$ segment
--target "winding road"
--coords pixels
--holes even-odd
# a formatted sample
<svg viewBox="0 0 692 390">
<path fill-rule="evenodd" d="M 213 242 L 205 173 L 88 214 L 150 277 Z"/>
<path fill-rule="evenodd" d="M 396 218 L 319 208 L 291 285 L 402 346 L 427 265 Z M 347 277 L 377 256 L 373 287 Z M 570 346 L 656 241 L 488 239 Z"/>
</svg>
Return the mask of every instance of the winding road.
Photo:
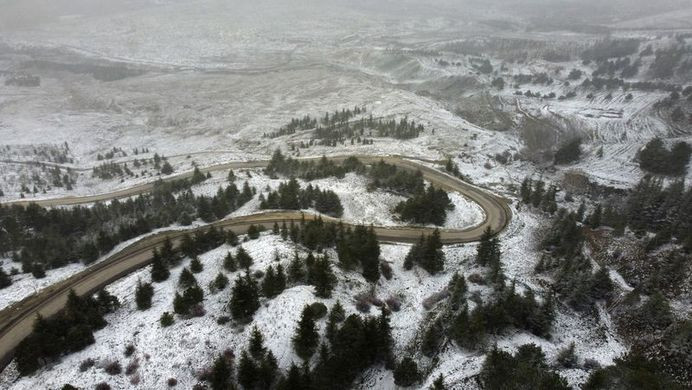
<svg viewBox="0 0 692 390">
<path fill-rule="evenodd" d="M 12 352 L 21 341 L 31 333 L 34 321 L 38 314 L 47 317 L 55 314 L 64 307 L 69 291 L 73 289 L 79 295 L 91 293 L 150 263 L 152 251 L 169 238 L 176 245 L 185 234 L 208 228 L 212 226 L 242 234 L 253 224 L 271 228 L 275 222 L 309 220 L 320 216 L 297 211 L 270 211 L 220 220 L 208 225 L 181 230 L 170 230 L 148 235 L 69 278 L 44 289 L 0 311 L 0 370 L 12 359 Z M 424 178 L 438 188 L 459 193 L 478 204 L 485 211 L 485 220 L 479 224 L 465 229 L 441 229 L 441 238 L 444 244 L 463 243 L 477 241 L 488 227 L 494 232 L 499 233 L 509 224 L 512 214 L 506 200 L 487 191 L 424 164 L 435 162 L 401 156 L 355 156 L 365 164 L 372 164 L 381 160 L 410 171 L 421 171 Z M 125 189 L 103 194 L 35 200 L 23 200 L 10 203 L 22 205 L 33 203 L 46 207 L 76 205 L 130 197 L 150 191 L 155 183 L 144 183 Z M 422 233 L 431 233 L 431 228 L 415 226 L 398 226 L 386 227 L 376 226 L 374 229 L 380 241 L 410 243 L 417 241 Z M 200 168 L 202 172 L 224 171 L 229 169 L 258 168 L 267 167 L 269 160 L 257 161 L 232 162 Z M 192 171 L 166 177 L 166 181 L 176 180 L 192 176 Z M 348 156 L 326 157 L 336 163 L 345 160 Z M 323 220 L 336 222 L 340 220 L 323 216 Z M 320 158 L 316 157 L 300 160 L 316 160 Z M 345 225 L 355 225 L 344 220 Z"/>
</svg>

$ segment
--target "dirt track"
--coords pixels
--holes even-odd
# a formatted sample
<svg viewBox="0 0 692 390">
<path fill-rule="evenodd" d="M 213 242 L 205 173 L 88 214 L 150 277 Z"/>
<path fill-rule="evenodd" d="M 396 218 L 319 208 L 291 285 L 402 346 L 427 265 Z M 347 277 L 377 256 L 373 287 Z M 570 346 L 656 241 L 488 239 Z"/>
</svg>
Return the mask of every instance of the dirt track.
<svg viewBox="0 0 692 390">
<path fill-rule="evenodd" d="M 0 369 L 9 363 L 13 351 L 22 339 L 30 334 L 37 314 L 47 317 L 55 314 L 64 307 L 69 290 L 74 289 L 79 295 L 91 293 L 148 264 L 153 250 L 167 238 L 176 242 L 186 233 L 209 227 L 205 227 L 168 231 L 147 236 L 94 265 L 76 274 L 0 311 Z M 485 213 L 485 220 L 478 225 L 461 230 L 443 229 L 440 234 L 444 244 L 463 243 L 477 241 L 488 226 L 495 232 L 501 232 L 508 224 L 511 218 L 511 211 L 505 200 L 479 188 L 411 159 L 399 156 L 357 156 L 365 165 L 382 160 L 408 170 L 420 170 L 425 178 L 439 188 L 460 193 L 481 206 Z M 298 221 L 302 218 L 311 219 L 318 216 L 294 211 L 273 211 L 216 221 L 210 225 L 244 234 L 251 224 L 260 225 L 271 228 L 275 222 Z M 89 196 L 17 201 L 12 204 L 35 203 L 45 207 L 65 205 L 76 205 L 129 197 L 150 191 L 154 187 L 152 182 L 113 192 Z M 431 232 L 429 228 L 412 226 L 390 227 L 376 227 L 375 231 L 381 241 L 410 243 L 416 241 L 421 234 Z M 246 162 L 232 162 L 201 168 L 202 172 L 247 168 L 260 168 L 267 165 L 269 161 L 250 161 Z M 191 171 L 177 175 L 169 176 L 164 180 L 175 180 L 191 176 Z M 335 161 L 343 161 L 348 156 L 328 157 Z M 322 217 L 329 221 L 338 221 L 332 218 Z"/>
</svg>

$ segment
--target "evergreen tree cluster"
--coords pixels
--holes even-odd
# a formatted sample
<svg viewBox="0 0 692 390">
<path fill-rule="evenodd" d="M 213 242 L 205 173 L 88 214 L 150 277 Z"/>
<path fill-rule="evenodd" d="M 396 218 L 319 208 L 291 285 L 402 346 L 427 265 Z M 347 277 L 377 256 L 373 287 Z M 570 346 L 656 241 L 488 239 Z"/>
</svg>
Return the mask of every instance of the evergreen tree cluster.
<svg viewBox="0 0 692 390">
<path fill-rule="evenodd" d="M 343 178 L 347 173 L 351 172 L 364 173 L 365 167 L 357 158 L 352 156 L 347 158 L 340 164 L 328 159 L 324 156 L 318 161 L 307 160 L 303 161 L 284 156 L 278 148 L 274 153 L 270 162 L 265 169 L 265 173 L 271 177 L 276 177 L 278 174 L 290 177 L 297 177 L 309 181 L 330 177 Z"/>
<path fill-rule="evenodd" d="M 636 351 L 629 353 L 623 357 L 615 359 L 615 364 L 613 365 L 598 369 L 591 373 L 587 381 L 582 387 L 583 390 L 631 390 L 660 389 L 681 390 L 685 387 L 675 382 L 671 377 L 661 370 L 660 366 L 654 362 L 647 359 Z"/>
<path fill-rule="evenodd" d="M 183 268 L 180 276 L 178 286 L 184 289 L 182 294 L 176 291 L 173 302 L 174 313 L 185 317 L 194 316 L 200 316 L 204 314 L 202 303 L 204 298 L 204 294 L 195 277 L 187 268 Z"/>
<path fill-rule="evenodd" d="M 284 270 L 281 264 L 277 264 L 276 269 L 272 266 L 269 266 L 264 274 L 264 277 L 262 283 L 262 292 L 264 296 L 271 299 L 282 293 L 286 287 L 287 283 L 287 278 L 284 272 Z"/>
<path fill-rule="evenodd" d="M 439 230 L 435 229 L 431 235 L 427 236 L 422 235 L 417 243 L 413 245 L 407 254 L 404 261 L 404 268 L 408 270 L 412 269 L 414 265 L 418 265 L 427 271 L 428 273 L 433 274 L 443 271 L 445 256 L 441 249 L 442 247 Z"/>
<path fill-rule="evenodd" d="M 319 217 L 310 221 L 303 220 L 297 224 L 292 222 L 288 225 L 284 222 L 279 229 L 281 236 L 296 243 L 301 243 L 309 249 L 319 251 L 331 247 L 336 247 L 339 263 L 348 270 L 360 266 L 364 277 L 370 281 L 376 281 L 379 277 L 379 257 L 380 253 L 379 242 L 372 226 L 368 228 L 363 226 L 347 227 L 341 223 L 336 224 L 326 223 Z M 316 264 L 320 264 L 318 275 L 329 275 L 331 271 L 327 272 L 326 266 L 317 259 Z M 335 283 L 324 283 L 324 285 L 331 285 Z"/>
<path fill-rule="evenodd" d="M 303 130 L 320 129 L 320 125 L 328 127 L 344 126 L 347 125 L 348 121 L 356 116 L 366 112 L 366 108 L 364 107 L 355 106 L 353 109 L 342 109 L 341 111 L 335 110 L 332 114 L 326 113 L 324 117 L 319 119 L 306 115 L 302 118 L 292 118 L 290 122 L 275 132 L 263 134 L 265 137 L 274 138 L 286 135 L 294 134 L 298 130 Z"/>
<path fill-rule="evenodd" d="M 151 283 L 143 283 L 139 280 L 135 292 L 135 297 L 136 303 L 138 310 L 148 310 L 152 305 L 152 300 L 154 293 L 154 289 Z"/>
<path fill-rule="evenodd" d="M 313 187 L 310 183 L 305 189 L 301 189 L 299 184 L 294 177 L 288 181 L 280 184 L 278 190 L 269 192 L 265 199 L 264 194 L 260 194 L 260 209 L 272 209 L 295 210 L 314 208 L 319 212 L 335 217 L 340 217 L 343 213 L 343 207 L 337 194 L 330 190 L 321 190 L 318 186 Z"/>
<path fill-rule="evenodd" d="M 374 189 L 379 188 L 406 196 L 420 193 L 425 190 L 425 185 L 421 171 L 411 172 L 401 169 L 395 165 L 387 163 L 381 160 L 372 165 L 368 173 L 370 180 L 369 188 Z"/>
<path fill-rule="evenodd" d="M 107 326 L 103 316 L 117 309 L 120 305 L 117 299 L 104 290 L 100 291 L 96 298 L 89 296 L 77 296 L 74 291 L 70 291 L 65 308 L 56 315 L 49 319 L 45 319 L 39 316 L 36 320 L 32 333 L 26 338 L 20 342 L 15 352 L 15 357 L 19 374 L 23 376 L 31 374 L 44 365 L 57 359 L 61 356 L 81 350 L 94 342 L 93 332 Z"/>
<path fill-rule="evenodd" d="M 0 206 L 0 252 L 13 254 L 13 259 L 22 263 L 23 271 L 41 274 L 43 270 L 60 267 L 81 260 L 88 264 L 111 250 L 119 243 L 149 232 L 153 229 L 176 223 L 189 224 L 195 216 L 208 222 L 221 218 L 250 200 L 254 194 L 247 184 L 241 192 L 232 184 L 212 197 L 203 196 L 195 197 L 189 190 L 190 180 L 180 180 L 173 182 L 158 182 L 151 193 L 122 201 L 114 200 L 108 204 L 97 203 L 91 207 L 53 208 L 49 209 L 33 204 L 26 206 Z"/>
<path fill-rule="evenodd" d="M 408 200 L 401 202 L 395 207 L 395 212 L 399 213 L 402 219 L 422 224 L 428 224 L 443 225 L 446 219 L 446 212 L 454 207 L 446 192 L 431 186 L 426 189 L 421 171 L 411 172 L 404 170 L 382 160 L 372 165 L 368 173 L 370 180 L 369 189 L 380 188 L 400 195 L 411 196 Z"/>
<path fill-rule="evenodd" d="M 489 226 L 484 232 L 477 247 L 476 262 L 480 265 L 488 268 L 488 279 L 500 286 L 502 286 L 504 281 L 504 275 L 502 271 L 501 256 L 501 251 L 499 239 L 492 231 Z"/>
<path fill-rule="evenodd" d="M 259 286 L 249 272 L 246 272 L 244 276 L 239 275 L 235 281 L 231 291 L 231 298 L 229 304 L 232 318 L 237 321 L 242 322 L 250 322 L 254 314 L 259 308 Z"/>
<path fill-rule="evenodd" d="M 516 390 L 525 389 L 548 390 L 570 390 L 567 381 L 551 369 L 541 348 L 533 344 L 526 344 L 519 347 L 516 354 L 512 355 L 495 347 L 488 355 L 479 374 L 479 380 L 483 389 L 492 390 Z"/>
<path fill-rule="evenodd" d="M 578 214 L 573 212 L 569 212 L 565 209 L 560 209 L 553 220 L 552 225 L 548 230 L 541 244 L 542 248 L 546 249 L 555 257 L 573 258 L 581 253 L 582 245 L 584 241 L 584 235 L 578 219 Z"/>
<path fill-rule="evenodd" d="M 410 198 L 396 205 L 394 211 L 399 213 L 402 220 L 420 224 L 425 224 L 444 225 L 447 211 L 452 210 L 454 206 L 445 191 L 441 189 L 436 189 L 430 185 L 427 190 L 417 193 Z"/>
<path fill-rule="evenodd" d="M 234 354 L 229 351 L 218 356 L 215 360 L 210 370 L 201 378 L 209 383 L 211 390 L 221 390 L 236 389 L 238 385 L 245 389 L 269 390 L 277 388 L 277 382 L 284 380 L 278 369 L 277 360 L 272 351 L 265 347 L 264 338 L 260 331 L 254 326 L 247 349 L 242 351 L 236 368 L 234 364 Z"/>
<path fill-rule="evenodd" d="M 673 238 L 678 239 L 680 243 L 687 248 L 692 248 L 692 188 L 685 188 L 684 181 L 676 181 L 664 188 L 662 179 L 646 176 L 633 189 L 627 199 L 625 210 L 627 218 L 627 225 L 636 232 L 651 232 L 656 233 L 656 241 L 659 246 Z M 612 223 L 604 218 L 604 224 Z"/>
<path fill-rule="evenodd" d="M 315 132 L 315 138 L 319 140 L 322 144 L 333 145 L 337 142 L 343 142 L 348 139 L 352 139 L 368 136 L 372 137 L 373 134 L 379 137 L 386 137 L 398 139 L 411 139 L 416 138 L 426 130 L 422 124 L 418 124 L 412 120 L 410 121 L 406 118 L 402 118 L 398 122 L 394 119 L 388 120 L 384 120 L 380 118 L 373 118 L 371 114 L 370 117 L 351 122 L 346 122 L 317 128 Z"/>
<path fill-rule="evenodd" d="M 546 189 L 546 183 L 540 179 L 536 180 L 526 177 L 521 184 L 520 195 L 522 202 L 552 214 L 558 209 L 555 197 L 557 192 L 557 187 L 552 184 Z"/>
<path fill-rule="evenodd" d="M 550 297 L 544 304 L 539 304 L 531 290 L 527 290 L 524 296 L 517 294 L 513 285 L 497 292 L 491 302 L 478 304 L 470 314 L 466 305 L 459 310 L 449 326 L 448 333 L 451 339 L 461 346 L 468 348 L 475 348 L 482 343 L 487 334 L 499 334 L 508 328 L 512 327 L 526 330 L 540 337 L 549 337 L 551 325 L 554 320 L 554 304 Z"/>
<path fill-rule="evenodd" d="M 638 155 L 641 169 L 656 174 L 676 176 L 680 176 L 686 173 L 688 164 L 692 153 L 692 147 L 687 143 L 682 141 L 675 143 L 669 151 L 660 138 L 654 138 L 646 144 L 644 148 Z"/>
<path fill-rule="evenodd" d="M 297 325 L 293 341 L 294 346 L 300 358 L 307 359 L 317 354 L 316 364 L 311 367 L 307 362 L 300 367 L 294 363 L 285 375 L 279 372 L 275 356 L 264 344 L 264 337 L 257 327 L 252 330 L 247 348 L 241 354 L 235 367 L 232 353 L 222 354 L 215 360 L 212 367 L 203 377 L 209 384 L 212 389 L 228 389 L 240 386 L 244 389 L 317 390 L 345 389 L 350 388 L 355 378 L 370 366 L 383 363 L 389 367 L 393 364 L 392 350 L 393 342 L 388 312 L 384 311 L 379 317 L 362 317 L 357 315 L 345 316 L 342 306 L 338 301 L 330 311 L 327 322 L 327 335 L 321 343 L 316 322 L 317 318 L 313 308 L 306 306 Z"/>
<path fill-rule="evenodd" d="M 317 352 L 317 362 L 312 370 L 304 368 L 302 375 L 298 379 L 296 366 L 292 367 L 284 383 L 284 387 L 279 386 L 280 389 L 326 389 L 346 389 L 350 388 L 354 379 L 369 367 L 375 364 L 385 364 L 388 368 L 393 365 L 392 349 L 393 345 L 389 315 L 384 309 L 379 317 L 364 317 L 354 314 L 344 318 L 343 308 L 337 303 L 330 312 L 327 324 L 327 338 L 317 347 L 318 340 L 313 332 L 316 328 L 312 316 L 306 307 L 296 330 L 294 345 L 307 357 Z M 301 387 L 292 387 L 299 383 Z"/>
<path fill-rule="evenodd" d="M 553 271 L 554 287 L 559 296 L 577 311 L 586 311 L 591 309 L 596 301 L 609 299 L 614 287 L 613 283 L 606 269 L 602 267 L 597 272 L 593 272 L 593 267 L 590 261 L 580 254 L 584 240 L 584 235 L 578 221 L 580 213 L 568 212 L 564 209 L 560 209 L 555 218 L 552 225 L 542 243 L 542 247 L 548 251 L 551 255 L 541 258 L 536 267 L 536 272 L 542 272 Z M 589 219 L 594 219 L 593 214 Z"/>
<path fill-rule="evenodd" d="M 380 248 L 376 235 L 372 226 L 370 228 L 360 225 L 353 228 L 341 229 L 337 232 L 336 247 L 340 265 L 346 269 L 353 269 L 358 266 L 362 268 L 362 273 L 366 280 L 372 282 L 376 282 L 380 276 L 379 264 Z"/>
</svg>

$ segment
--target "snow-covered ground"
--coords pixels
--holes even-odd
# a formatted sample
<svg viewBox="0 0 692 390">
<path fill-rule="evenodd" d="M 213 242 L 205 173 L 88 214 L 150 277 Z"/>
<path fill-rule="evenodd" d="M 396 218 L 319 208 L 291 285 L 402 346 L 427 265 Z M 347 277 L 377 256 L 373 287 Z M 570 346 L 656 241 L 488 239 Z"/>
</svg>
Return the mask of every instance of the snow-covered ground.
<svg viewBox="0 0 692 390">
<path fill-rule="evenodd" d="M 12 382 L 12 389 L 28 389 L 42 386 L 58 387 L 65 383 L 88 388 L 99 382 L 108 382 L 115 388 L 127 388 L 135 375 L 141 388 L 159 388 L 164 386 L 168 378 L 177 378 L 180 387 L 189 388 L 196 384 L 198 372 L 208 366 L 215 356 L 228 348 L 238 354 L 246 345 L 251 327 L 255 325 L 263 332 L 269 348 L 274 352 L 282 370 L 299 361 L 292 349 L 291 338 L 303 306 L 314 301 L 321 301 L 330 307 L 338 298 L 348 313 L 355 313 L 355 295 L 370 292 L 369 285 L 359 273 L 345 272 L 334 266 L 339 282 L 331 299 L 317 299 L 310 286 L 293 286 L 273 300 L 263 302 L 251 325 L 239 329 L 215 322 L 219 317 L 228 315 L 229 289 L 210 295 L 208 284 L 222 269 L 224 255 L 238 250 L 224 245 L 200 256 L 205 269 L 196 278 L 205 291 L 205 316 L 191 319 L 176 318 L 175 324 L 168 328 L 161 328 L 158 321 L 164 311 L 172 312 L 172 301 L 180 271 L 190 260 L 173 269 L 169 280 L 156 285 L 152 309 L 137 312 L 134 301 L 134 292 L 137 281 L 149 281 L 149 266 L 110 285 L 107 289 L 118 297 L 123 305 L 118 311 L 107 316 L 108 326 L 95 334 L 96 343 L 80 352 L 69 355 L 56 364 L 41 370 L 37 374 Z M 427 313 L 423 306 L 424 300 L 445 287 L 456 270 L 466 276 L 480 271 L 473 261 L 476 245 L 458 245 L 445 247 L 446 260 L 444 273 L 432 277 L 419 267 L 407 272 L 403 268 L 403 259 L 411 246 L 405 245 L 383 244 L 381 258 L 393 268 L 393 279 L 381 278 L 373 291 L 376 297 L 383 300 L 394 297 L 401 302 L 401 310 L 393 313 L 391 319 L 396 354 L 402 354 L 420 335 Z M 600 309 L 600 319 L 587 319 L 565 307 L 559 306 L 551 340 L 541 339 L 525 332 L 511 332 L 495 339 L 499 347 L 511 351 L 520 345 L 531 342 L 542 347 L 549 360 L 553 361 L 560 350 L 574 341 L 580 361 L 592 358 L 605 366 L 626 350 L 614 334 L 607 313 Z M 541 296 L 543 289 L 532 279 L 531 272 L 540 254 L 536 251 L 534 236 L 539 217 L 522 213 L 501 236 L 503 262 L 508 278 L 516 280 L 519 287 L 530 286 Z M 483 353 L 462 350 L 449 343 L 445 348 L 425 385 L 429 384 L 439 374 L 445 375 L 446 381 L 455 388 L 474 388 L 469 378 L 478 373 L 484 358 Z M 268 233 L 263 233 L 259 239 L 241 243 L 255 261 L 250 270 L 263 270 L 279 261 L 285 269 L 296 252 L 305 257 L 307 251 Z M 360 388 L 395 389 L 391 373 L 376 368 L 366 374 Z M 125 367 L 136 359 L 139 363 L 138 374 L 109 376 L 101 366 L 116 359 Z M 579 369 L 560 371 L 573 386 L 583 382 L 589 373 Z M 79 364 L 90 357 L 97 363 L 86 372 L 80 372 Z M 489 288 L 469 283 L 469 291 L 487 295 Z M 129 359 L 123 355 L 125 346 L 133 344 L 137 351 Z M 232 283 L 241 271 L 228 275 Z M 4 375 L 13 379 L 12 366 Z M 318 324 L 322 333 L 325 325 L 322 319 Z M 336 262 L 336 255 L 330 250 L 330 258 Z M 378 315 L 374 306 L 370 314 Z"/>
</svg>

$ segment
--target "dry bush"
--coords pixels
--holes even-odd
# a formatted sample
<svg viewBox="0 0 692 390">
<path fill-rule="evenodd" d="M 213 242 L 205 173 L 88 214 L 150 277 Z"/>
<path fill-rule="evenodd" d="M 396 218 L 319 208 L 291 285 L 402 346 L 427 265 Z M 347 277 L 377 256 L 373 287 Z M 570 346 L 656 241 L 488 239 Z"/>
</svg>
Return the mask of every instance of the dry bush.
<svg viewBox="0 0 692 390">
<path fill-rule="evenodd" d="M 392 268 L 390 264 L 386 262 L 382 262 L 381 264 L 380 262 L 380 269 L 381 273 L 384 277 L 387 280 L 391 280 L 393 276 L 393 272 Z"/>
<path fill-rule="evenodd" d="M 121 364 L 117 361 L 113 361 L 111 362 L 107 362 L 104 366 L 104 371 L 110 375 L 117 375 L 121 373 L 122 369 Z"/>
<path fill-rule="evenodd" d="M 125 349 L 124 353 L 125 357 L 129 357 L 134 353 L 136 349 L 134 345 L 132 344 L 128 344 L 125 348 Z"/>
<path fill-rule="evenodd" d="M 79 367 L 80 372 L 84 372 L 95 365 L 95 360 L 91 358 L 88 358 L 81 362 L 81 363 Z"/>
<path fill-rule="evenodd" d="M 399 298 L 392 296 L 386 299 L 386 303 L 389 309 L 394 312 L 398 312 L 401 308 L 401 303 Z"/>
<path fill-rule="evenodd" d="M 131 361 L 126 368 L 126 372 L 125 370 L 126 375 L 131 375 L 135 373 L 138 369 L 139 367 L 139 363 L 138 359 L 135 359 Z"/>
<path fill-rule="evenodd" d="M 479 285 L 485 285 L 485 280 L 480 274 L 476 273 L 469 275 L 468 279 L 469 281 L 470 282 Z"/>
<path fill-rule="evenodd" d="M 423 305 L 426 310 L 428 310 L 432 309 L 435 305 L 435 304 L 444 299 L 448 297 L 449 297 L 449 292 L 445 289 L 439 292 L 435 293 L 434 293 L 428 297 L 423 301 Z"/>
</svg>

